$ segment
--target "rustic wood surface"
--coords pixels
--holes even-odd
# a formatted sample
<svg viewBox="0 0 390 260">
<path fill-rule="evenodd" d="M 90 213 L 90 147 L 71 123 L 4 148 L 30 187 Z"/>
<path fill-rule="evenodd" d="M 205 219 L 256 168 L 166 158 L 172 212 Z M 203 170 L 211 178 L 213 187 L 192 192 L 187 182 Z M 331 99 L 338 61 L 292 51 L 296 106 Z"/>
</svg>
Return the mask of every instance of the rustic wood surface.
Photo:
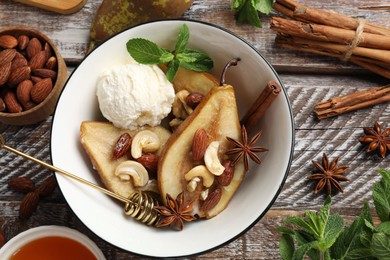
<svg viewBox="0 0 390 260">
<path fill-rule="evenodd" d="M 363 133 L 362 127 L 372 127 L 374 122 L 378 121 L 390 128 L 390 103 L 383 104 L 322 121 L 316 120 L 313 114 L 313 108 L 315 104 L 331 97 L 390 83 L 389 81 L 358 67 L 330 58 L 278 48 L 273 45 L 275 33 L 269 29 L 269 18 L 262 15 L 263 28 L 259 29 L 246 25 L 237 25 L 234 20 L 234 14 L 230 9 L 230 0 L 196 0 L 184 17 L 216 24 L 232 31 L 251 43 L 268 59 L 278 72 L 287 89 L 294 115 L 296 136 L 293 162 L 287 181 L 280 195 L 263 219 L 245 234 L 229 244 L 191 259 L 280 259 L 278 248 L 279 233 L 275 229 L 284 217 L 301 214 L 308 209 L 316 210 L 322 206 L 325 196 L 313 194 L 313 183 L 306 180 L 306 176 L 313 171 L 312 160 L 320 160 L 323 153 L 327 153 L 331 159 L 341 155 L 340 164 L 351 166 L 346 175 L 352 180 L 344 185 L 344 193 L 337 194 L 333 199 L 332 211 L 340 213 L 348 220 L 353 219 L 358 213 L 365 200 L 372 204 L 371 191 L 372 184 L 380 178 L 374 169 L 379 167 L 390 168 L 390 156 L 384 159 L 366 153 L 364 148 L 357 140 Z M 8 240 L 28 228 L 44 225 L 64 225 L 80 230 L 96 242 L 108 259 L 138 259 L 139 257 L 112 246 L 99 238 L 86 228 L 73 214 L 58 189 L 50 196 L 43 199 L 34 215 L 24 223 L 18 219 L 18 209 L 22 195 L 7 188 L 7 181 L 14 176 L 30 177 L 38 184 L 52 173 L 7 152 L 0 150 L 0 228 L 3 229 Z M 62 15 L 7 0 L 0 0 L 0 28 L 19 25 L 27 25 L 45 33 L 54 41 L 64 58 L 71 73 L 84 57 L 88 39 L 89 25 L 102 0 L 91 0 L 77 13 L 70 15 Z M 0 124 L 0 133 L 6 138 L 9 145 L 45 161 L 50 161 L 50 132 L 52 119 L 50 116 L 46 121 L 31 126 L 19 127 Z M 351 16 L 367 19 L 371 22 L 389 27 L 390 2 L 377 0 L 344 0 L 336 1 L 326 0 L 318 1 L 300 0 L 299 2 L 310 6 L 331 10 Z"/>
</svg>

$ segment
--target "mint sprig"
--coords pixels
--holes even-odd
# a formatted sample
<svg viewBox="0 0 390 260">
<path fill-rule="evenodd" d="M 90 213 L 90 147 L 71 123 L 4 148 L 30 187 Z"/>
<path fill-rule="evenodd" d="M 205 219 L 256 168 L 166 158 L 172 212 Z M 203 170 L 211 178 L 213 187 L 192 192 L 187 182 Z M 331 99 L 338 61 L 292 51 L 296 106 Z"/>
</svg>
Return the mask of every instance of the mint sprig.
<svg viewBox="0 0 390 260">
<path fill-rule="evenodd" d="M 376 226 L 373 223 L 370 209 L 368 203 L 365 203 L 360 214 L 349 227 L 345 227 L 342 217 L 336 214 L 330 215 L 331 197 L 328 197 L 322 209 L 317 213 L 310 211 L 306 211 L 304 217 L 297 216 L 285 218 L 283 222 L 292 224 L 294 228 L 287 226 L 277 227 L 277 230 L 282 233 L 280 240 L 280 254 L 283 260 L 300 260 L 307 256 L 314 259 L 390 259 L 390 170 L 378 169 L 378 171 L 382 176 L 381 180 L 373 186 L 373 198 L 376 212 L 382 222 Z"/>
<path fill-rule="evenodd" d="M 254 26 L 261 28 L 262 26 L 259 16 L 259 12 L 267 15 L 271 12 L 274 0 L 232 0 L 231 4 L 231 8 L 237 12 L 235 18 L 238 23 L 244 23 L 246 22 Z"/>
<path fill-rule="evenodd" d="M 167 64 L 168 66 L 166 73 L 167 78 L 172 83 L 179 68 L 179 67 L 183 67 L 187 69 L 200 72 L 209 71 L 213 66 L 213 61 L 208 55 L 202 52 L 192 49 L 186 47 L 189 40 L 190 34 L 188 26 L 184 23 L 180 28 L 174 50 L 170 51 L 160 47 L 153 42 L 142 38 L 134 38 L 129 40 L 126 45 L 128 52 L 138 63 L 151 65 L 156 64 Z"/>
</svg>

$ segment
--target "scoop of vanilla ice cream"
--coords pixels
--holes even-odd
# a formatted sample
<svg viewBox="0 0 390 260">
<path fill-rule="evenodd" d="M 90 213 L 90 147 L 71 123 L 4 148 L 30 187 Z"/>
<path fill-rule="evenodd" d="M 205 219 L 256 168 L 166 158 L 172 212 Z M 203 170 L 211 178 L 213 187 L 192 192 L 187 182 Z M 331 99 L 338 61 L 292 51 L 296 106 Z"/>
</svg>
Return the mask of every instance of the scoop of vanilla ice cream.
<svg viewBox="0 0 390 260">
<path fill-rule="evenodd" d="M 165 75 L 157 65 L 146 65 L 133 62 L 125 65 L 119 65 L 103 72 L 98 80 L 97 89 L 97 95 L 100 109 L 104 117 L 113 123 L 116 127 L 133 130 L 141 126 L 147 125 L 154 126 L 159 125 L 162 119 L 166 117 L 170 112 L 175 95 L 173 86 L 167 79 Z"/>
</svg>

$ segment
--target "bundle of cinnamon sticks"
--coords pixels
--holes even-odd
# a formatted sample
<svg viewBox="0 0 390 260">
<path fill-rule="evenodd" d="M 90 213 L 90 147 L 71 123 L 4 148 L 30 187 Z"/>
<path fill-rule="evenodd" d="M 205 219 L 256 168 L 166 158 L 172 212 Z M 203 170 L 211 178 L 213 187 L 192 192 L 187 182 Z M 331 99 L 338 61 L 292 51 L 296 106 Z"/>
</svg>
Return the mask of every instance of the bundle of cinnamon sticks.
<svg viewBox="0 0 390 260">
<path fill-rule="evenodd" d="M 285 47 L 291 49 L 310 52 L 339 58 L 345 61 L 351 62 L 382 76 L 390 79 L 390 28 L 374 25 L 362 19 L 357 19 L 332 12 L 307 7 L 291 0 L 275 0 L 274 9 L 294 20 L 290 20 L 279 17 L 272 17 L 270 23 L 272 29 L 278 32 L 275 42 L 277 46 Z"/>
</svg>

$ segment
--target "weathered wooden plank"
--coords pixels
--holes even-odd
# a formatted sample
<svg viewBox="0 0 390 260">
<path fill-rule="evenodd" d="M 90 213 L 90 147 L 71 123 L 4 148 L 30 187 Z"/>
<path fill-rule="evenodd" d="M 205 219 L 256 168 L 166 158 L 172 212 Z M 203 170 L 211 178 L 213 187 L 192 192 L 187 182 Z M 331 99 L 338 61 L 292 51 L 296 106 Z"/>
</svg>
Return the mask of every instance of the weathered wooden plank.
<svg viewBox="0 0 390 260">
<path fill-rule="evenodd" d="M 262 15 L 263 29 L 258 29 L 248 25 L 235 24 L 234 13 L 230 8 L 230 1 L 226 0 L 222 1 L 218 0 L 201 1 L 197 0 L 183 17 L 215 24 L 228 29 L 252 44 L 280 71 L 297 71 L 298 66 L 300 71 L 311 72 L 334 73 L 338 74 L 343 73 L 357 74 L 364 73 L 371 74 L 355 66 L 331 58 L 274 47 L 275 32 L 269 29 L 269 17 Z M 56 44 L 68 64 L 76 64 L 84 57 L 87 46 L 89 29 L 94 15 L 102 0 L 89 1 L 78 13 L 70 15 L 60 15 L 47 11 L 17 3 L 10 0 L 4 0 L 0 6 L 0 27 L 19 25 L 27 25 L 42 31 L 47 34 Z M 355 17 L 364 18 L 374 23 L 386 26 L 390 26 L 388 18 L 389 12 L 386 7 L 390 5 L 388 1 L 352 1 L 319 1 L 315 2 L 306 0 L 298 2 L 311 6 L 331 10 Z M 277 15 L 274 11 L 271 15 Z"/>
</svg>

